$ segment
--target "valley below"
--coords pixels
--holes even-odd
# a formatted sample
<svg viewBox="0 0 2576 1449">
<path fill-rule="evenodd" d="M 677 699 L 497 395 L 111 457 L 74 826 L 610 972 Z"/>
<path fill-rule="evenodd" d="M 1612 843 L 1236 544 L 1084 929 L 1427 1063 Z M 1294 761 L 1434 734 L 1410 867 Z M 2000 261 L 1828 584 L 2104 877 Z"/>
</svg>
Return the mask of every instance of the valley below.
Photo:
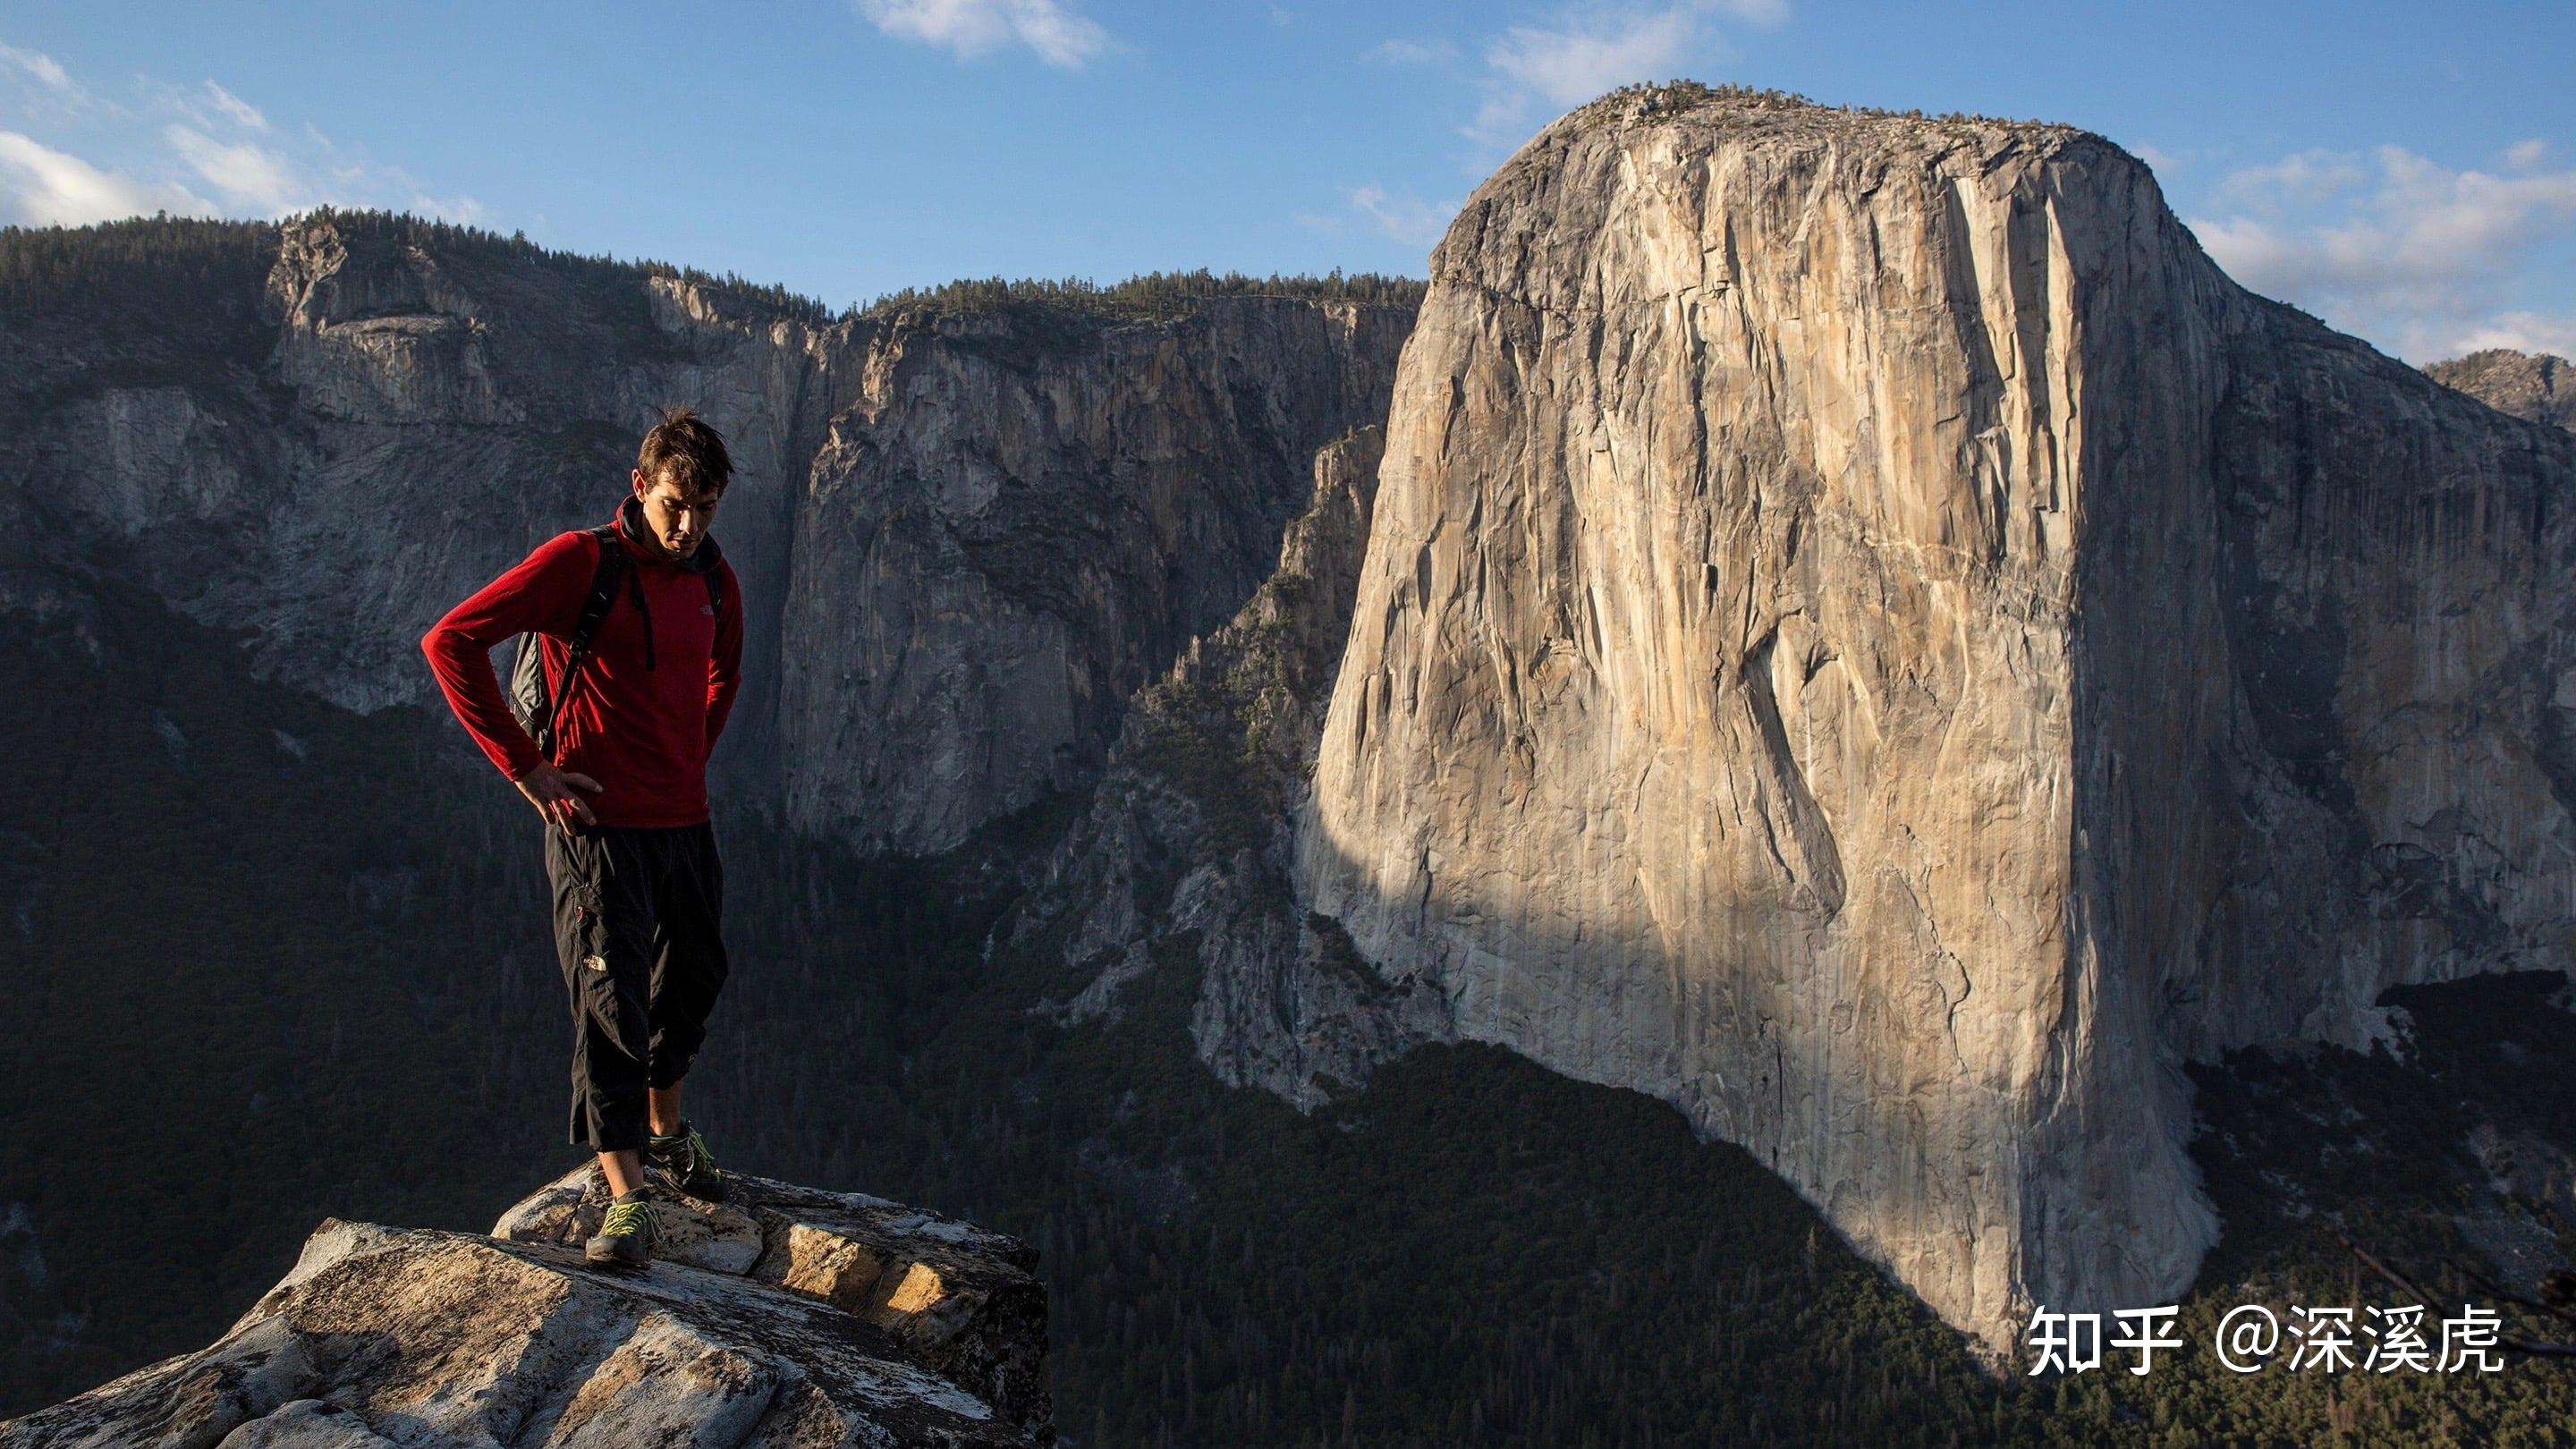
<svg viewBox="0 0 2576 1449">
<path fill-rule="evenodd" d="M 736 449 L 722 541 L 744 584 L 746 690 L 712 767 L 734 964 L 689 1101 L 729 1168 L 965 1218 L 1034 1247 L 1066 1445 L 2565 1444 L 2576 1373 L 2520 1356 L 2494 1374 L 2229 1373 L 2206 1349 L 2238 1304 L 2393 1304 L 2338 1232 L 2465 1300 L 2576 1260 L 2576 457 L 2554 360 L 2493 352 L 2419 372 L 2227 280 L 2120 150 L 2071 127 L 1885 115 L 1685 84 L 1618 91 L 1550 125 L 1468 200 L 1421 281 L 1158 276 L 1090 290 L 969 283 L 839 315 L 777 290 L 368 212 L 0 234 L 0 490 L 30 527 L 0 569 L 0 1001 L 0 1418 L 206 1343 L 279 1277 L 324 1217 L 470 1233 L 577 1158 L 559 1139 L 565 1029 L 535 819 L 444 712 L 415 644 L 436 614 L 552 532 L 604 520 L 655 403 L 693 401 Z M 2175 1304 L 2186 1348 L 2146 1374 L 2023 1374 L 2030 1313 Z"/>
</svg>

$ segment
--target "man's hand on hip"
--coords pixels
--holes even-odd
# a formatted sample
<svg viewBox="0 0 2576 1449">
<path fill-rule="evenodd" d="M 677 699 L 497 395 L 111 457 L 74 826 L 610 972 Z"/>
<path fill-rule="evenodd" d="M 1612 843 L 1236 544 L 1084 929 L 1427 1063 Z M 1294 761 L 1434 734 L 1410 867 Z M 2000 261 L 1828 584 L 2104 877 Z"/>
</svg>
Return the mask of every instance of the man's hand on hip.
<svg viewBox="0 0 2576 1449">
<path fill-rule="evenodd" d="M 585 775 L 562 770 L 550 763 L 541 762 L 515 781 L 516 788 L 551 822 L 568 833 L 573 822 L 589 825 L 597 822 L 581 792 L 598 793 L 602 788 L 600 783 Z"/>
</svg>

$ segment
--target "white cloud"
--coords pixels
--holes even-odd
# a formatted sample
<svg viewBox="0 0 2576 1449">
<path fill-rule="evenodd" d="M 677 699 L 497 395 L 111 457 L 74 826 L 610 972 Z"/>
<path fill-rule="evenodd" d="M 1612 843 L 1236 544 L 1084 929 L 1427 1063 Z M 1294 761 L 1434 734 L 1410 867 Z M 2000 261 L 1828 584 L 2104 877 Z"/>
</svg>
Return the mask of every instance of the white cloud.
<svg viewBox="0 0 2576 1449">
<path fill-rule="evenodd" d="M 225 114 L 213 93 L 220 88 L 210 81 L 194 86 L 186 86 L 138 73 L 131 78 L 131 90 L 147 116 L 181 121 L 202 132 L 237 129 L 240 123 Z"/>
<path fill-rule="evenodd" d="M 2516 305 L 2515 291 L 2540 249 L 2576 237 L 2576 170 L 2526 169 L 2510 175 L 2447 168 L 2400 147 L 2384 145 L 2369 155 L 2310 151 L 2231 174 L 2214 195 L 2235 212 L 2190 220 L 2203 245 L 2235 279 L 2252 290 L 2295 303 L 2416 362 L 2449 356 L 2506 335 L 2564 338 L 2564 322 Z"/>
<path fill-rule="evenodd" d="M 1677 8 L 1628 18 L 1603 32 L 1514 26 L 1486 48 L 1486 61 L 1500 77 L 1561 107 L 1575 106 L 1623 83 L 1662 76 L 1680 60 L 1695 37 L 1696 18 L 1687 8 Z"/>
<path fill-rule="evenodd" d="M 1456 204 L 1432 204 L 1411 195 L 1396 195 L 1377 185 L 1354 188 L 1349 197 L 1352 206 L 1370 218 L 1379 231 L 1392 239 L 1426 247 L 1437 242 L 1456 213 Z"/>
<path fill-rule="evenodd" d="M 238 125 L 254 131 L 266 132 L 270 124 L 262 112 L 214 81 L 208 80 L 203 84 L 217 110 Z"/>
<path fill-rule="evenodd" d="M 18 70 L 50 89 L 68 96 L 78 96 L 81 90 L 59 63 L 45 53 L 14 47 L 0 43 L 0 62 Z"/>
<path fill-rule="evenodd" d="M 41 51 L 0 44 L 0 89 L 0 97 L 15 102 L 21 123 L 42 119 L 88 118 L 98 114 L 120 119 L 131 118 L 123 108 L 104 101 L 81 84 L 58 60 Z"/>
<path fill-rule="evenodd" d="M 1421 41 L 1398 38 L 1391 38 L 1380 42 L 1361 55 L 1364 61 L 1395 64 L 1426 64 L 1454 60 L 1459 53 L 1457 45 L 1447 40 Z"/>
<path fill-rule="evenodd" d="M 187 214 L 209 214 L 215 208 L 183 187 L 142 181 L 119 173 L 101 170 L 80 158 L 52 149 L 18 132 L 0 131 L 0 223 L 35 226 L 54 225 L 74 226 L 167 210 Z"/>
<path fill-rule="evenodd" d="M 484 208 L 470 196 L 442 196 L 398 167 L 376 163 L 361 152 L 338 146 L 308 122 L 281 131 L 261 109 L 213 79 L 183 86 L 150 75 L 131 75 L 124 87 L 133 109 L 87 92 L 57 63 L 39 53 L 0 45 L 0 78 L 14 78 L 27 98 L 26 113 L 69 120 L 77 113 L 84 156 L 28 132 L 0 131 L 0 223 L 79 225 L 157 211 L 270 217 L 323 204 L 399 209 L 471 223 L 486 222 Z"/>
<path fill-rule="evenodd" d="M 302 209 L 310 205 L 311 189 L 291 162 L 274 150 L 246 142 L 223 144 L 187 126 L 172 124 L 163 133 L 174 152 L 202 179 L 216 188 L 228 202 L 271 215 Z"/>
<path fill-rule="evenodd" d="M 401 208 L 421 216 L 438 218 L 461 225 L 489 226 L 491 218 L 488 208 L 476 198 L 462 193 L 442 198 L 414 190 L 401 203 Z"/>
<path fill-rule="evenodd" d="M 2318 205 L 2367 180 L 2370 172 L 2358 156 L 2312 148 L 2265 164 L 2236 169 L 2221 181 L 2217 194 L 2235 204 L 2274 214 L 2293 207 Z"/>
<path fill-rule="evenodd" d="M 1011 43 L 1026 44 L 1050 65 L 1076 68 L 1113 46 L 1108 31 L 1057 0 L 858 0 L 861 13 L 884 33 L 947 48 L 967 59 Z"/>
<path fill-rule="evenodd" d="M 1658 8 L 1587 6 L 1542 24 L 1513 25 L 1484 45 L 1484 99 L 1464 133 L 1485 146 L 1515 144 L 1530 132 L 1534 108 L 1542 103 L 1561 112 L 1627 83 L 1674 79 L 1695 59 L 1724 54 L 1724 40 L 1702 22 L 1715 13 L 1761 25 L 1777 24 L 1788 16 L 1787 0 L 1676 0 Z"/>
<path fill-rule="evenodd" d="M 2516 143 L 2505 150 L 2504 159 L 2507 166 L 2516 170 L 2533 170 L 2545 164 L 2552 149 L 2544 138 L 2532 137 Z"/>
<path fill-rule="evenodd" d="M 2129 148 L 2133 154 L 2146 163 L 2154 171 L 2160 173 L 2178 171 L 2188 164 L 2184 155 L 2145 143 L 2139 143 Z"/>
<path fill-rule="evenodd" d="M 2463 333 L 2444 355 L 2453 356 L 2488 348 L 2508 348 L 2528 353 L 2547 353 L 2576 360 L 2576 314 L 2552 315 L 2529 311 L 2510 311 Z"/>
</svg>

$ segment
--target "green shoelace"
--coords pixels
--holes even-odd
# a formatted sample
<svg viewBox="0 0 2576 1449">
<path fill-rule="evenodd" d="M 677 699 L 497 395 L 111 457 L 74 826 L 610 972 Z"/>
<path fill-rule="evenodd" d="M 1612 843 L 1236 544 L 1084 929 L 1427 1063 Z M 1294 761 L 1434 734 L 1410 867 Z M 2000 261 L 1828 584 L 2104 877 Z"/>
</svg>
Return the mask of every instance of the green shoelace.
<svg viewBox="0 0 2576 1449">
<path fill-rule="evenodd" d="M 640 1234 L 649 1241 L 658 1237 L 658 1223 L 649 1202 L 620 1202 L 611 1204 L 601 1226 L 601 1235 L 612 1236 Z"/>
</svg>

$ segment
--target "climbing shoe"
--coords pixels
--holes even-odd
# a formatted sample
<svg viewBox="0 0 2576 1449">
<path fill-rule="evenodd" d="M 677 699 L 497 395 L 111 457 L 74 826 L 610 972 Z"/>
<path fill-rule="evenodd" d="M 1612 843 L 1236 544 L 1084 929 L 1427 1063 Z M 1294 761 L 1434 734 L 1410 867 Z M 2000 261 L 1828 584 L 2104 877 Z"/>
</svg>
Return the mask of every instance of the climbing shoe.
<svg viewBox="0 0 2576 1449">
<path fill-rule="evenodd" d="M 680 1132 L 671 1136 L 649 1135 L 645 1151 L 647 1164 L 664 1172 L 682 1194 L 705 1201 L 723 1201 L 726 1196 L 726 1182 L 700 1134 L 683 1118 Z"/>
<path fill-rule="evenodd" d="M 585 1246 L 586 1259 L 595 1264 L 640 1267 L 649 1262 L 660 1235 L 655 1210 L 646 1192 L 642 1188 L 611 1200 L 599 1232 L 588 1239 Z"/>
</svg>

